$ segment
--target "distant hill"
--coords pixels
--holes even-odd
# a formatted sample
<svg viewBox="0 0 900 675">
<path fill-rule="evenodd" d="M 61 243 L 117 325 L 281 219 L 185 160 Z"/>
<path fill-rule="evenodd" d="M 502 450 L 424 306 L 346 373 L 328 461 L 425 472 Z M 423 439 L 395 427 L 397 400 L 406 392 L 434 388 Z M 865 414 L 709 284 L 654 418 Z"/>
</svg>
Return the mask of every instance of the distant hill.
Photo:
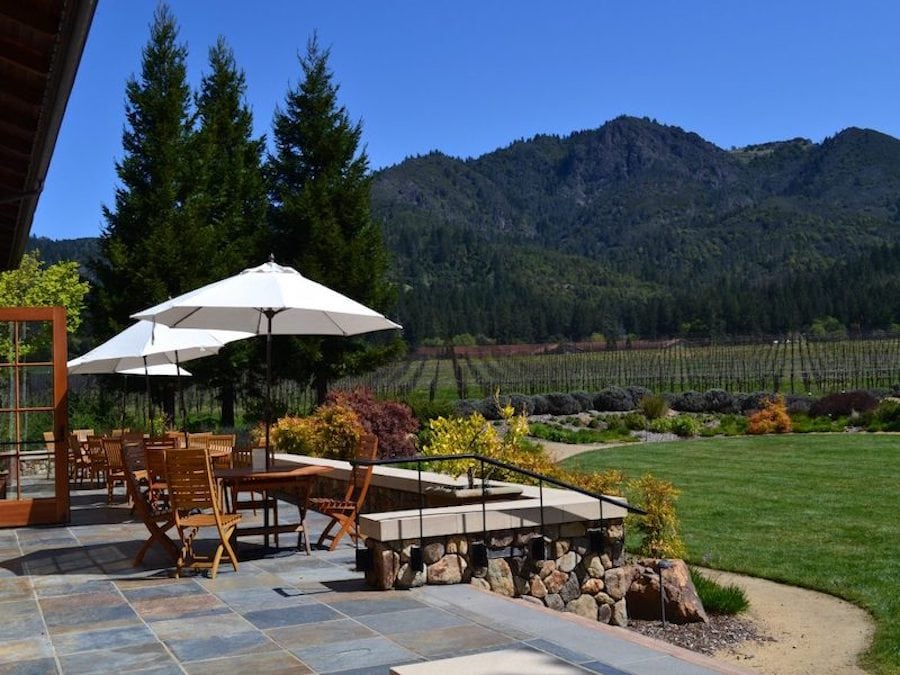
<svg viewBox="0 0 900 675">
<path fill-rule="evenodd" d="M 469 333 L 511 343 L 582 339 L 597 332 L 616 338 L 628 333 L 650 338 L 680 334 L 771 333 L 804 328 L 817 318 L 832 315 L 846 326 L 862 330 L 884 329 L 900 319 L 900 140 L 871 130 L 849 128 L 818 144 L 802 138 L 724 150 L 690 132 L 643 118 L 619 117 L 594 130 L 522 140 L 475 159 L 460 160 L 436 152 L 410 159 L 373 175 L 372 205 L 394 257 L 393 274 L 400 290 L 396 313 L 411 341 Z M 96 251 L 96 239 L 58 241 L 31 239 L 46 259 L 74 258 L 82 262 Z"/>
<path fill-rule="evenodd" d="M 862 328 L 883 328 L 900 318 L 900 301 L 890 268 L 899 261 L 900 140 L 874 131 L 850 128 L 817 145 L 803 138 L 726 151 L 689 132 L 642 118 L 620 117 L 596 129 L 563 137 L 539 136 L 468 161 L 435 153 L 411 159 L 375 174 L 372 203 L 396 258 L 396 276 L 404 288 L 400 318 L 415 338 L 470 332 L 508 340 L 578 339 L 596 331 L 613 336 L 628 332 L 650 337 L 687 332 L 772 333 L 805 326 L 818 316 L 831 315 Z"/>
<path fill-rule="evenodd" d="M 42 260 L 49 264 L 65 260 L 73 260 L 79 262 L 82 275 L 88 276 L 87 261 L 98 254 L 98 238 L 81 238 L 56 240 L 44 237 L 30 237 L 26 245 L 27 251 L 38 250 Z"/>
</svg>

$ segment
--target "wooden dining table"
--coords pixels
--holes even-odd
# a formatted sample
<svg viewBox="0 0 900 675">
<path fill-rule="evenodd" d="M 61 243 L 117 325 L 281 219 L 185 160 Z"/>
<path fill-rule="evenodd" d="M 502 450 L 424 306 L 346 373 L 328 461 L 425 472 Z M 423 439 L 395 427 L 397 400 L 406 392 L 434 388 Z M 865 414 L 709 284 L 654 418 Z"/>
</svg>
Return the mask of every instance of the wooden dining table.
<svg viewBox="0 0 900 675">
<path fill-rule="evenodd" d="M 334 471 L 331 467 L 314 465 L 300 466 L 285 464 L 277 464 L 268 468 L 241 467 L 227 468 L 215 468 L 215 476 L 232 495 L 232 510 L 242 509 L 262 508 L 264 520 L 263 526 L 236 528 L 234 537 L 243 536 L 263 535 L 265 548 L 269 547 L 269 536 L 274 534 L 277 547 L 277 535 L 282 532 L 296 532 L 298 536 L 298 550 L 303 546 L 309 555 L 311 551 L 306 526 L 307 499 L 317 477 Z M 296 503 L 299 515 L 299 523 L 278 525 L 277 521 L 270 524 L 267 506 L 273 492 L 288 494 Z M 241 492 L 260 493 L 264 496 L 261 500 L 251 499 L 240 503 L 239 496 Z"/>
</svg>

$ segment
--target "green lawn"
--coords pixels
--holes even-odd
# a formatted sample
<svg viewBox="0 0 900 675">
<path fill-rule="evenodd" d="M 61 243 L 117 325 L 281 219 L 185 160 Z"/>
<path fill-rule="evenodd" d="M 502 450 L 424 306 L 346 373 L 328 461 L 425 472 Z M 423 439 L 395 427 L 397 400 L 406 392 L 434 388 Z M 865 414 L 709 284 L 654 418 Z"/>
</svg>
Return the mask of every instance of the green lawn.
<svg viewBox="0 0 900 675">
<path fill-rule="evenodd" d="M 900 673 L 900 435 L 846 434 L 799 435 L 721 438 L 619 447 L 576 456 L 565 463 L 566 467 L 588 470 L 618 468 L 634 479 L 647 472 L 673 482 L 681 491 L 677 506 L 689 561 L 823 591 L 846 599 L 868 610 L 878 622 L 874 643 L 865 656 L 863 666 L 875 672 Z"/>
</svg>

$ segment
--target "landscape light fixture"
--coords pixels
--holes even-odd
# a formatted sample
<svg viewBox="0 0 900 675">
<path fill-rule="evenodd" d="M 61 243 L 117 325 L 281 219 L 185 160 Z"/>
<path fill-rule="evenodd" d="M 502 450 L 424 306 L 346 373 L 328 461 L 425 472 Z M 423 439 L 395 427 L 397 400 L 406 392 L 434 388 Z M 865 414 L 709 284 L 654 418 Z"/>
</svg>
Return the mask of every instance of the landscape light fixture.
<svg viewBox="0 0 900 675">
<path fill-rule="evenodd" d="M 589 543 L 589 552 L 599 554 L 604 552 L 605 538 L 602 527 L 598 527 L 596 528 L 589 528 L 587 531 Z"/>
<path fill-rule="evenodd" d="M 356 571 L 365 572 L 371 571 L 374 567 L 374 557 L 372 549 L 366 548 L 356 548 L 355 555 Z"/>
<path fill-rule="evenodd" d="M 487 548 L 484 542 L 474 542 L 471 546 L 471 557 L 473 565 L 477 568 L 484 568 L 488 567 L 488 555 Z"/>
<path fill-rule="evenodd" d="M 667 559 L 660 559 L 657 566 L 659 578 L 660 596 L 661 618 L 663 628 L 666 627 L 665 600 L 665 590 L 663 584 L 663 571 L 672 567 L 673 563 Z"/>
<path fill-rule="evenodd" d="M 422 546 L 410 546 L 409 557 L 411 568 L 417 572 L 424 570 L 424 559 Z"/>
<path fill-rule="evenodd" d="M 542 535 L 538 535 L 529 540 L 529 547 L 531 558 L 535 560 L 547 560 L 547 541 L 546 537 Z"/>
</svg>

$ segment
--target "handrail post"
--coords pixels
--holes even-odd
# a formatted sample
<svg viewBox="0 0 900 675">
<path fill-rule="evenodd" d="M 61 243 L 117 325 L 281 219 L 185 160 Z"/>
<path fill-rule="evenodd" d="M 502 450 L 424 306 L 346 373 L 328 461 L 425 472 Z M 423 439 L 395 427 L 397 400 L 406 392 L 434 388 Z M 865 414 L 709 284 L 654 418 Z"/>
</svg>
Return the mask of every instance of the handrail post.
<svg viewBox="0 0 900 675">
<path fill-rule="evenodd" d="M 422 485 L 422 460 L 420 457 L 417 461 L 417 479 L 419 499 L 419 547 L 410 546 L 410 565 L 415 574 L 423 570 L 424 566 L 424 518 L 423 514 L 424 506 L 424 495 Z"/>
</svg>

